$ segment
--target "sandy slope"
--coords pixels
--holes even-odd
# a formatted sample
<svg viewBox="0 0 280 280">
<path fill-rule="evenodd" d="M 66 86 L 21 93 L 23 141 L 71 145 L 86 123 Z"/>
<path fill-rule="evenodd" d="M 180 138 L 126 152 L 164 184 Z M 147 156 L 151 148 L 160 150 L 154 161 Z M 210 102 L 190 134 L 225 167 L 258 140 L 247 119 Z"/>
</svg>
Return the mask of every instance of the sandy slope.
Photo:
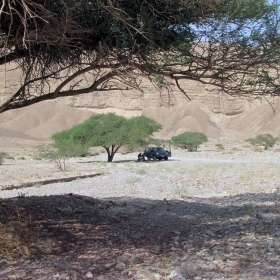
<svg viewBox="0 0 280 280">
<path fill-rule="evenodd" d="M 276 136 L 280 135 L 280 127 L 279 123 L 280 113 L 280 98 L 276 98 L 274 105 L 274 112 L 269 104 L 263 104 L 258 107 L 252 108 L 236 116 L 228 116 L 215 114 L 197 101 L 192 101 L 181 106 L 167 107 L 150 107 L 143 110 L 142 114 L 155 119 L 163 125 L 163 129 L 154 136 L 161 138 L 169 139 L 174 135 L 187 131 L 199 131 L 205 133 L 209 139 L 218 142 L 230 142 L 243 141 L 249 137 L 253 137 L 261 133 L 270 133 Z M 9 151 L 14 148 L 18 150 L 34 146 L 37 142 L 48 141 L 53 133 L 72 127 L 74 125 L 82 122 L 95 112 L 75 108 L 51 101 L 46 101 L 28 107 L 10 111 L 0 114 L 0 150 Z M 111 111 L 107 107 L 106 112 Z"/>
</svg>

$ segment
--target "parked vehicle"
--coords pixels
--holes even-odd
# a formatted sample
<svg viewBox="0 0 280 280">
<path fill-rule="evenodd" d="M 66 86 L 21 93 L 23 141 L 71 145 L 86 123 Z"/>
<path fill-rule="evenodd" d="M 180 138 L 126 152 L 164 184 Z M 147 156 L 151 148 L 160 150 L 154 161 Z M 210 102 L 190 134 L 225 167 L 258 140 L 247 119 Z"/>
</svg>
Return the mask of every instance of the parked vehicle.
<svg viewBox="0 0 280 280">
<path fill-rule="evenodd" d="M 143 156 L 147 158 L 147 160 L 153 159 L 154 160 L 161 160 L 163 159 L 168 160 L 168 158 L 169 152 L 165 150 L 161 147 L 146 147 L 144 152 L 143 155 Z"/>
</svg>

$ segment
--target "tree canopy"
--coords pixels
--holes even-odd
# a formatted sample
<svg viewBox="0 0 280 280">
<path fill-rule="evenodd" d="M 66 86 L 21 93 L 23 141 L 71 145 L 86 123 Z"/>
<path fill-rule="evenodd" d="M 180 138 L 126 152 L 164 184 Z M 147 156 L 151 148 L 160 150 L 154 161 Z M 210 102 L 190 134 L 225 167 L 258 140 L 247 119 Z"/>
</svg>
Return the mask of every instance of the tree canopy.
<svg viewBox="0 0 280 280">
<path fill-rule="evenodd" d="M 269 147 L 272 147 L 280 140 L 279 137 L 275 137 L 270 134 L 259 134 L 254 138 L 250 138 L 245 141 L 248 141 L 251 145 L 255 146 L 256 145 L 260 146 L 264 146 L 266 151 Z"/>
<path fill-rule="evenodd" d="M 198 147 L 203 143 L 208 141 L 208 140 L 207 136 L 203 133 L 199 132 L 185 132 L 171 138 L 171 139 L 174 145 L 175 145 L 183 149 L 188 149 L 188 151 L 197 151 Z"/>
<path fill-rule="evenodd" d="M 96 91 L 100 92 L 136 88 L 141 90 L 141 76 L 148 78 L 159 88 L 168 88 L 172 82 L 188 97 L 188 91 L 181 86 L 181 80 L 187 79 L 217 86 L 222 91 L 228 94 L 242 96 L 279 95 L 279 68 L 280 48 L 279 25 L 276 6 L 265 0 L 192 0 L 182 1 L 166 0 L 162 1 L 154 0 L 109 0 L 82 0 L 78 1 L 72 0 L 7 0 L 2 2 L 0 9 L 0 65 L 15 61 L 22 72 L 22 81 L 17 91 L 6 101 L 0 105 L 0 112 L 29 105 L 43 100 L 66 96 L 73 96 Z M 81 80 L 88 79 L 87 86 L 81 86 Z"/>
<path fill-rule="evenodd" d="M 73 127 L 70 129 L 54 134 L 52 138 L 55 142 L 54 146 L 58 148 L 62 147 L 69 146 L 71 150 L 75 150 L 71 147 L 78 147 L 79 152 L 83 146 L 85 150 L 91 147 L 98 146 L 104 147 L 108 155 L 108 162 L 112 161 L 115 154 L 121 146 L 127 146 L 129 149 L 147 145 L 149 142 L 149 137 L 155 132 L 162 128 L 162 126 L 154 120 L 143 116 L 135 117 L 128 119 L 122 116 L 115 115 L 114 113 L 110 113 L 106 114 L 102 114 L 94 115 L 82 123 Z"/>
</svg>

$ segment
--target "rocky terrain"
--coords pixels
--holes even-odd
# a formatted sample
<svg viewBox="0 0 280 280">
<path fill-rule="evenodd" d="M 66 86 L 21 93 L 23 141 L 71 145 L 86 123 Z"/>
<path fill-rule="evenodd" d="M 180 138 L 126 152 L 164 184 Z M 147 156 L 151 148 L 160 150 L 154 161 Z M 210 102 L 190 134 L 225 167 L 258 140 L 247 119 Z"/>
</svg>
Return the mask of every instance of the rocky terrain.
<svg viewBox="0 0 280 280">
<path fill-rule="evenodd" d="M 106 163 L 106 155 L 102 154 L 87 158 L 71 159 L 67 164 L 67 170 L 63 172 L 59 171 L 53 162 L 35 159 L 27 154 L 18 158 L 6 160 L 0 168 L 1 176 L 0 209 L 2 241 L 0 239 L 0 279 L 144 279 L 148 280 L 159 279 L 279 279 L 280 261 L 279 155 L 278 147 L 271 151 L 255 152 L 252 147 L 229 146 L 223 151 L 217 150 L 214 145 L 208 144 L 202 146 L 198 153 L 190 153 L 180 150 L 173 150 L 171 158 L 167 161 L 154 161 L 136 162 L 137 154 L 117 154 L 113 163 Z M 10 245 L 9 250 L 3 251 L 3 241 Z M 51 179 L 58 179 L 56 183 L 43 183 Z M 9 229 L 8 234 L 3 234 L 3 228 Z M 68 177 L 73 177 L 68 183 L 63 181 Z M 16 234 L 16 242 L 10 238 Z M 92 176 L 82 179 L 83 174 Z"/>
</svg>

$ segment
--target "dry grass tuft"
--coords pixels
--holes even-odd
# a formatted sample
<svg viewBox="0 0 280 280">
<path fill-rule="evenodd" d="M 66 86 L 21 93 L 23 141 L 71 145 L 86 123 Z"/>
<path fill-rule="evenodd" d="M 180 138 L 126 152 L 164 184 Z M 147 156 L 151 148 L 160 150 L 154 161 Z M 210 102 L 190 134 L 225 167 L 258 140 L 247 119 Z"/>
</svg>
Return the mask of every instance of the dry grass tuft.
<svg viewBox="0 0 280 280">
<path fill-rule="evenodd" d="M 263 152 L 263 148 L 259 146 L 254 146 L 254 151 L 257 152 Z"/>
<path fill-rule="evenodd" d="M 32 217 L 26 213 L 24 209 L 19 207 L 15 206 L 11 208 L 6 202 L 1 202 L 0 207 L 6 211 L 1 211 L 2 213 L 6 213 L 5 217 L 1 216 L 0 233 L 0 255 L 10 260 L 18 258 L 31 258 L 33 250 L 31 249 L 35 246 L 39 239 L 39 228 L 32 223 Z"/>
</svg>

